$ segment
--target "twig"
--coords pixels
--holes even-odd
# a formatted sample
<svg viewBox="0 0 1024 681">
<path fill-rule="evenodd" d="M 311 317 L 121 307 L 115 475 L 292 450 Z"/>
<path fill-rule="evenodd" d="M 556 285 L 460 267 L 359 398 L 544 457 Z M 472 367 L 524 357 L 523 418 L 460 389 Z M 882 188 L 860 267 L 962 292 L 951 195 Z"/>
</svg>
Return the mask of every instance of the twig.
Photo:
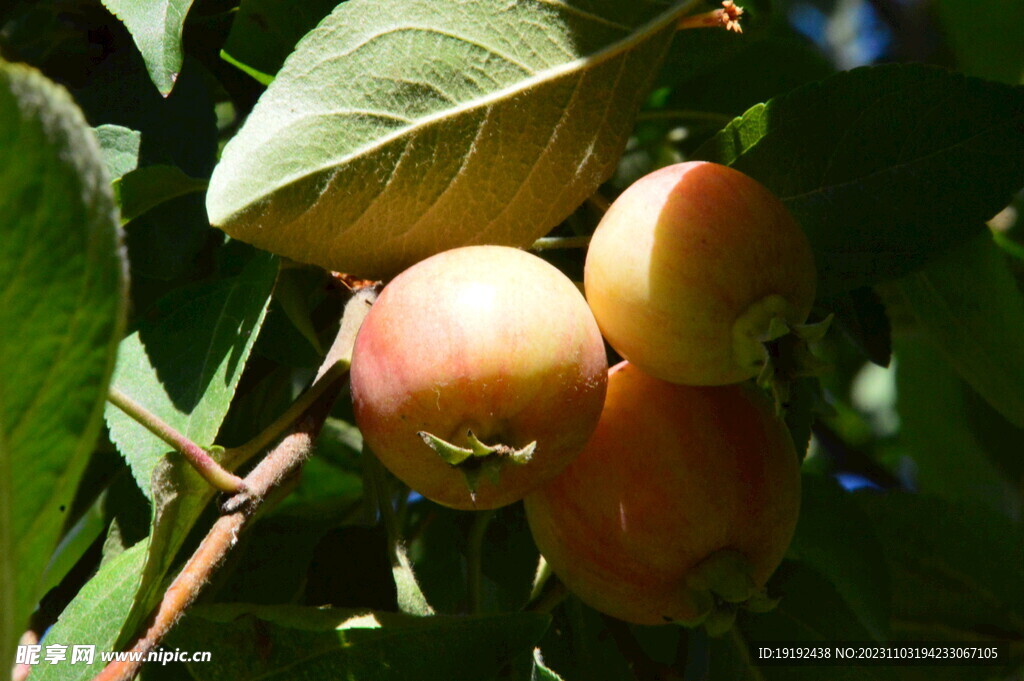
<svg viewBox="0 0 1024 681">
<path fill-rule="evenodd" d="M 116 661 L 108 664 L 93 681 L 126 681 L 136 674 L 147 654 L 156 647 L 203 591 L 213 573 L 219 568 L 241 533 L 256 514 L 266 496 L 298 469 L 306 459 L 340 388 L 340 384 L 335 382 L 334 389 L 323 393 L 323 399 L 310 408 L 294 429 L 246 478 L 247 489 L 231 498 L 226 505 L 236 508 L 218 519 L 167 591 L 155 611 L 150 617 L 145 630 L 129 649 L 129 653 L 138 653 L 139 660 Z"/>
<path fill-rule="evenodd" d="M 156 647 L 198 597 L 237 542 L 239 535 L 262 509 L 267 498 L 295 475 L 309 456 L 313 445 L 341 389 L 342 383 L 330 367 L 341 361 L 347 366 L 356 332 L 375 294 L 371 291 L 361 296 L 357 293 L 346 307 L 345 319 L 317 380 L 328 384 L 317 388 L 318 397 L 304 411 L 289 433 L 244 479 L 244 488 L 229 499 L 222 507 L 224 514 L 216 522 L 165 593 L 160 603 L 148 619 L 145 630 L 137 637 L 129 650 L 138 659 L 110 662 L 93 681 L 128 681 L 137 673 L 148 653 Z"/>
<path fill-rule="evenodd" d="M 166 443 L 182 454 L 201 476 L 217 489 L 224 492 L 235 493 L 244 490 L 244 483 L 242 479 L 226 470 L 211 457 L 208 452 L 175 429 L 137 402 L 116 388 L 111 387 L 108 396 L 109 401 Z"/>
</svg>

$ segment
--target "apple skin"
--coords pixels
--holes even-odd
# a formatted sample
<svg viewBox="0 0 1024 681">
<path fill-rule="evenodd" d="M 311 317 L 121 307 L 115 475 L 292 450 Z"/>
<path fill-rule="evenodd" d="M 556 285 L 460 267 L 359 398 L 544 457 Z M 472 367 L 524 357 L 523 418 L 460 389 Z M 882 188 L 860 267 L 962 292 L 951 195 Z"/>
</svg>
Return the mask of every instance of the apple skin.
<svg viewBox="0 0 1024 681">
<path fill-rule="evenodd" d="M 356 422 L 369 446 L 387 468 L 410 487 L 435 502 L 458 509 L 490 509 L 513 503 L 560 471 L 581 450 L 596 425 L 603 405 L 607 380 L 607 357 L 597 324 L 577 287 L 555 267 L 526 252 L 502 246 L 473 246 L 451 250 L 426 259 L 399 275 L 385 287 L 357 334 L 351 369 L 351 384 Z M 487 445 L 503 444 L 518 448 L 537 442 L 536 452 L 527 464 L 503 464 L 498 485 L 483 475 L 473 499 L 462 472 L 442 460 L 416 433 L 424 430 L 457 446 L 466 446 L 467 429 Z"/>
<path fill-rule="evenodd" d="M 526 513 L 535 542 L 556 575 L 584 602 L 602 612 L 633 623 L 649 625 L 693 621 L 700 614 L 686 585 L 695 566 L 718 550 L 731 549 L 745 556 L 757 587 L 763 587 L 784 556 L 796 526 L 800 496 L 799 462 L 787 429 L 774 417 L 771 404 L 749 384 L 719 387 L 690 387 L 657 380 L 624 361 L 611 369 L 605 406 L 599 425 L 583 452 L 554 480 L 525 498 Z"/>
<path fill-rule="evenodd" d="M 585 268 L 585 293 L 605 337 L 621 356 L 657 378 L 687 385 L 725 385 L 758 375 L 765 358 L 761 345 L 772 315 L 778 315 L 790 326 L 802 324 L 808 318 L 815 295 L 816 269 L 808 240 L 785 206 L 761 184 L 732 168 L 705 162 L 688 162 L 662 168 L 638 180 L 616 199 L 599 224 L 590 243 Z M 763 310 L 752 310 L 758 302 L 770 298 Z"/>
</svg>

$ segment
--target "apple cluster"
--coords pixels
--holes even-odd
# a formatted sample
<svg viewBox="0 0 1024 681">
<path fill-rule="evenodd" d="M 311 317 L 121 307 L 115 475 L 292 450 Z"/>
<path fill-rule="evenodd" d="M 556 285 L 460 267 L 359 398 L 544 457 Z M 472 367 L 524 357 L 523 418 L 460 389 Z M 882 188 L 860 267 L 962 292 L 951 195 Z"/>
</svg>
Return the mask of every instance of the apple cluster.
<svg viewBox="0 0 1024 681">
<path fill-rule="evenodd" d="M 800 498 L 799 460 L 788 432 L 769 400 L 749 379 L 764 374 L 772 359 L 766 345 L 806 321 L 814 298 L 816 271 L 808 240 L 782 203 L 764 187 L 739 171 L 711 163 L 690 162 L 663 168 L 638 180 L 612 204 L 595 231 L 585 260 L 585 297 L 557 268 L 526 252 L 502 246 L 467 246 L 435 255 L 406 270 L 385 287 L 356 337 L 351 378 L 356 420 L 369 447 L 396 476 L 425 497 L 457 509 L 488 509 L 524 499 L 531 532 L 549 567 L 572 592 L 597 610 L 634 623 L 729 626 L 739 607 L 769 607 L 765 584 L 783 558 L 795 528 Z M 624 360 L 609 371 L 604 339 Z"/>
</svg>

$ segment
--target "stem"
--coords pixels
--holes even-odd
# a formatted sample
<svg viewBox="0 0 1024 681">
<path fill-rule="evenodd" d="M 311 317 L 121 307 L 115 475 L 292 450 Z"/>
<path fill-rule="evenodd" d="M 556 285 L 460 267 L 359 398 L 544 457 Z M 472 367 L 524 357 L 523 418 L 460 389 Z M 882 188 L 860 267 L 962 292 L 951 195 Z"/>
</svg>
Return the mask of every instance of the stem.
<svg viewBox="0 0 1024 681">
<path fill-rule="evenodd" d="M 295 475 L 310 455 L 312 447 L 341 389 L 340 375 L 334 369 L 338 364 L 347 369 L 356 332 L 376 294 L 372 290 L 365 294 L 357 293 L 348 303 L 339 333 L 318 373 L 316 384 L 324 384 L 294 424 L 289 434 L 246 476 L 240 489 L 222 507 L 222 515 L 215 523 L 164 595 L 160 603 L 150 616 L 145 630 L 137 636 L 128 652 L 138 654 L 127 656 L 132 659 L 111 662 L 95 677 L 93 681 L 128 681 L 137 673 L 148 653 L 156 647 L 208 585 L 211 577 L 223 563 L 228 553 L 238 542 L 238 535 L 248 527 L 261 510 L 278 498 L 282 489 Z M 177 432 L 168 428 L 165 434 L 170 437 Z"/>
<path fill-rule="evenodd" d="M 110 402 L 184 456 L 200 475 L 215 488 L 223 492 L 234 493 L 245 490 L 244 483 L 242 479 L 224 469 L 201 447 L 189 439 L 137 402 L 112 386 L 107 397 Z"/>
<path fill-rule="evenodd" d="M 129 652 L 142 659 L 110 662 L 92 681 L 127 681 L 137 673 L 147 654 L 156 647 L 203 591 L 213 573 L 222 565 L 229 551 L 237 544 L 239 535 L 251 522 L 261 508 L 266 497 L 294 474 L 305 461 L 339 391 L 340 385 L 335 381 L 336 390 L 325 392 L 322 399 L 311 407 L 289 435 L 245 478 L 246 489 L 233 496 L 225 505 L 226 514 L 218 519 L 169 588 L 149 620 L 145 631 L 137 637 Z"/>
<path fill-rule="evenodd" d="M 535 241 L 529 250 L 540 251 L 558 249 L 586 248 L 590 241 L 591 236 L 576 236 L 572 237 L 544 237 Z"/>
<path fill-rule="evenodd" d="M 238 447 L 226 450 L 224 459 L 229 468 L 235 469 L 257 454 L 274 441 L 332 386 L 339 380 L 347 376 L 349 365 L 338 362 L 334 364 L 300 396 L 276 419 L 248 442 Z"/>
<path fill-rule="evenodd" d="M 406 552 L 396 512 L 392 504 L 391 496 L 388 492 L 387 476 L 383 466 L 369 448 L 364 444 L 363 452 L 365 472 L 368 476 L 372 492 L 378 502 L 378 506 L 387 535 L 389 559 L 395 584 L 399 610 L 407 614 L 423 616 L 434 614 L 417 581 Z"/>
<path fill-rule="evenodd" d="M 483 545 L 489 523 L 494 514 L 493 509 L 476 513 L 469 532 L 466 560 L 467 564 L 468 601 L 470 614 L 480 614 L 482 610 L 482 565 Z"/>
<path fill-rule="evenodd" d="M 319 369 L 314 384 L 282 414 L 250 441 L 225 453 L 225 464 L 233 469 L 239 466 L 273 442 L 307 409 L 319 399 L 324 392 L 347 374 L 350 367 L 356 335 L 379 292 L 379 287 L 369 286 L 358 290 L 347 303 L 339 330 L 332 345 Z"/>
</svg>

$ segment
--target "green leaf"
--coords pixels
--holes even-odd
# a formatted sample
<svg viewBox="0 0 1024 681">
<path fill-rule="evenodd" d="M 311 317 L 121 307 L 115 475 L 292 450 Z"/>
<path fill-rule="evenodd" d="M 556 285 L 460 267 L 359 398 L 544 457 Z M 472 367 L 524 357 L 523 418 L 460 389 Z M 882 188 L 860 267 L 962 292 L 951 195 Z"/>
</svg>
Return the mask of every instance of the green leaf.
<svg viewBox="0 0 1024 681">
<path fill-rule="evenodd" d="M 857 493 L 858 501 L 873 520 L 890 569 L 893 604 L 893 631 L 909 639 L 924 640 L 964 640 L 1019 639 L 1024 631 L 1024 592 L 1021 588 L 1021 567 L 1024 563 L 1024 529 L 1004 516 L 974 505 L 956 504 L 921 495 L 901 493 L 877 494 Z"/>
<path fill-rule="evenodd" d="M 999 426 L 991 421 L 978 428 L 971 416 L 981 411 L 973 403 L 985 404 L 959 376 L 937 347 L 926 337 L 908 335 L 899 339 L 897 346 L 896 387 L 900 420 L 899 442 L 913 461 L 914 487 L 921 492 L 951 501 L 977 503 L 1001 512 L 1016 515 L 1020 512 L 1021 498 L 1013 478 L 1005 478 L 992 460 L 1003 450 L 1008 458 L 1020 461 L 1021 430 L 1011 433 L 1012 439 L 1002 444 L 987 437 Z M 1004 420 L 1002 427 L 1012 429 Z"/>
<path fill-rule="evenodd" d="M 204 446 L 211 445 L 228 411 L 235 390 L 264 317 L 277 271 L 277 259 L 264 253 L 255 253 L 237 276 L 175 291 L 159 305 L 161 316 L 122 343 L 122 356 L 131 363 L 119 366 L 114 383 L 127 394 L 145 396 L 141 403 L 188 437 Z M 122 642 L 132 635 L 159 600 L 168 573 L 178 552 L 216 491 L 177 453 L 162 457 L 168 446 L 112 405 L 106 414 L 112 440 L 127 460 L 142 491 L 153 501 L 152 529 L 142 580 L 122 629 Z"/>
<path fill-rule="evenodd" d="M 141 133 L 122 126 L 106 124 L 96 127 L 95 131 L 111 180 L 117 180 L 137 167 L 138 163 L 141 141 Z"/>
<path fill-rule="evenodd" d="M 325 351 L 320 341 L 312 320 L 313 302 L 309 293 L 310 288 L 308 284 L 311 277 L 309 272 L 297 269 L 290 268 L 282 271 L 274 291 L 274 298 L 280 305 L 282 310 L 298 332 L 309 342 L 319 358 L 325 356 Z M 315 280 L 322 289 L 322 278 L 318 272 Z"/>
<path fill-rule="evenodd" d="M 885 65 L 846 72 L 798 89 L 749 110 L 697 151 L 700 158 L 728 164 L 758 179 L 781 198 L 807 232 L 819 269 L 819 297 L 828 297 L 909 273 L 946 249 L 979 233 L 981 223 L 1002 209 L 1024 182 L 1024 90 L 921 65 Z"/>
<path fill-rule="evenodd" d="M 533 652 L 533 666 L 531 676 L 531 681 L 564 681 L 557 673 L 545 666 L 540 648 L 535 648 Z"/>
<path fill-rule="evenodd" d="M 94 135 L 68 93 L 31 68 L 0 62 L 0 245 L 0 373 L 3 377 L 0 392 L 0 669 L 7 669 L 13 658 L 13 645 L 22 633 L 44 585 L 44 570 L 61 532 L 78 483 L 101 426 L 101 415 L 125 315 L 125 280 L 114 205 L 101 152 Z"/>
<path fill-rule="evenodd" d="M 706 31 L 694 30 L 679 31 L 674 38 L 656 86 L 670 88 L 660 106 L 668 110 L 718 112 L 731 115 L 738 115 L 753 105 L 786 92 L 805 83 L 828 77 L 835 71 L 827 59 L 813 44 L 795 33 L 783 12 L 754 13 L 746 2 L 744 6 L 742 37 L 728 31 L 710 30 Z"/>
<path fill-rule="evenodd" d="M 547 628 L 550 617 L 530 612 L 470 617 L 448 616 L 417 617 L 384 613 L 346 611 L 305 607 L 234 604 L 195 608 L 172 634 L 168 642 L 183 649 L 210 650 L 212 661 L 190 665 L 190 672 L 200 681 L 263 678 L 365 679 L 375 681 L 422 679 L 481 681 L 492 679 L 513 656 L 529 652 Z"/>
<path fill-rule="evenodd" d="M 794 538 L 787 555 L 810 567 L 828 579 L 861 623 L 876 639 L 885 640 L 889 629 L 889 589 L 887 568 L 881 546 L 870 521 L 851 496 L 832 479 L 804 474 L 800 517 Z"/>
<path fill-rule="evenodd" d="M 822 389 L 819 379 L 815 377 L 801 377 L 793 382 L 789 388 L 790 392 L 785 409 L 784 419 L 794 444 L 798 456 L 801 461 L 806 457 L 811 440 L 813 426 L 822 401 Z"/>
<path fill-rule="evenodd" d="M 206 190 L 207 180 L 195 179 L 187 176 L 176 166 L 154 165 L 132 170 L 113 182 L 116 200 L 120 204 L 122 225 L 128 223 L 151 209 L 177 197 Z"/>
<path fill-rule="evenodd" d="M 868 360 L 881 367 L 888 367 L 891 359 L 892 349 L 891 327 L 884 305 L 873 289 L 866 287 L 853 290 L 831 299 L 821 301 L 820 305 L 826 312 L 821 315 L 823 317 L 830 313 L 834 314 L 834 323 L 861 352 Z"/>
<path fill-rule="evenodd" d="M 212 223 L 236 238 L 288 257 L 363 276 L 390 275 L 435 252 L 472 243 L 529 244 L 561 221 L 613 172 L 641 101 L 672 36 L 674 23 L 687 4 L 609 0 L 526 1 L 517 3 L 409 3 L 404 0 L 348 0 L 301 41 L 236 136 L 228 144 L 212 178 L 206 205 Z"/>
<path fill-rule="evenodd" d="M 82 681 L 93 678 L 104 667 L 98 652 L 115 651 L 122 624 L 129 611 L 137 588 L 149 541 L 144 540 L 103 564 L 98 573 L 90 579 L 62 613 L 54 626 L 46 634 L 45 645 L 67 645 L 70 657 L 71 647 L 77 645 L 93 645 L 97 647 L 94 663 L 90 665 L 80 662 L 73 664 L 41 664 L 33 668 L 32 675 L 33 681 Z"/>
<path fill-rule="evenodd" d="M 938 17 L 955 54 L 959 70 L 971 75 L 989 78 L 1012 84 L 1024 83 L 1024 42 L 1018 38 L 1024 33 L 1024 5 L 1017 0 L 990 0 L 982 6 L 972 0 L 937 0 Z"/>
<path fill-rule="evenodd" d="M 288 0 L 243 0 L 234 18 L 221 56 L 227 61 L 237 66 L 264 84 L 269 84 L 297 43 L 339 4 L 340 0 L 308 0 L 299 4 Z"/>
<path fill-rule="evenodd" d="M 185 18 L 194 0 L 103 0 L 104 6 L 124 23 L 143 57 L 152 81 L 162 95 L 167 96 L 173 88 L 182 68 L 183 58 L 182 35 Z"/>
<path fill-rule="evenodd" d="M 122 126 L 141 133 L 139 166 L 159 164 L 177 166 L 190 177 L 207 178 L 215 165 L 218 135 L 213 97 L 208 82 L 214 79 L 197 61 L 186 59 L 183 71 L 170 96 L 163 97 L 151 87 L 144 63 L 136 50 L 125 49 L 110 55 L 96 67 L 87 85 L 74 91 L 75 98 L 94 125 L 107 124 Z"/>
<path fill-rule="evenodd" d="M 962 246 L 946 253 L 924 268 L 898 281 L 895 287 L 917 318 L 925 331 L 963 378 L 997 410 L 1016 426 L 1024 426 L 1024 299 L 1007 264 L 1006 258 L 987 230 Z"/>
<path fill-rule="evenodd" d="M 787 666 L 758 666 L 753 663 L 753 648 L 764 645 L 858 642 L 862 644 L 875 639 L 862 625 L 847 603 L 824 577 L 809 567 L 785 564 L 773 582 L 783 595 L 777 609 L 765 614 L 740 613 L 737 627 L 724 637 L 710 640 L 711 667 L 709 679 L 738 679 L 744 681 L 818 681 L 823 678 L 833 681 L 908 681 L 919 678 L 902 668 L 843 666 L 818 667 L 806 664 Z"/>
<path fill-rule="evenodd" d="M 554 617 L 552 624 L 540 645 L 544 655 L 545 663 L 571 681 L 596 679 L 623 680 L 634 678 L 630 664 L 615 643 L 604 616 L 570 595 L 553 613 Z"/>
<path fill-rule="evenodd" d="M 265 313 L 277 271 L 277 258 L 257 252 L 240 275 L 176 290 L 158 303 L 155 317 L 143 320 L 139 329 L 122 342 L 114 382 L 116 387 L 201 446 L 211 445 L 227 412 L 237 384 Z M 153 470 L 169 446 L 111 404 L 105 412 L 112 440 L 129 464 L 140 488 L 150 499 Z"/>
<path fill-rule="evenodd" d="M 144 167 L 157 164 L 176 166 L 191 178 L 208 178 L 214 165 L 217 148 L 217 131 L 214 105 L 207 83 L 215 80 L 196 61 L 188 59 L 171 95 L 164 99 L 152 86 L 137 50 L 125 49 L 116 52 L 97 65 L 87 86 L 75 91 L 74 95 L 92 123 L 115 124 L 139 131 L 142 136 L 138 165 Z M 167 280 L 181 275 L 193 265 L 196 254 L 211 235 L 202 195 L 193 194 L 172 200 L 160 210 L 151 211 L 130 223 L 126 229 L 126 241 L 133 280 L 132 294 L 133 312 L 141 314 L 168 289 L 158 281 L 149 286 L 141 278 Z"/>
</svg>

